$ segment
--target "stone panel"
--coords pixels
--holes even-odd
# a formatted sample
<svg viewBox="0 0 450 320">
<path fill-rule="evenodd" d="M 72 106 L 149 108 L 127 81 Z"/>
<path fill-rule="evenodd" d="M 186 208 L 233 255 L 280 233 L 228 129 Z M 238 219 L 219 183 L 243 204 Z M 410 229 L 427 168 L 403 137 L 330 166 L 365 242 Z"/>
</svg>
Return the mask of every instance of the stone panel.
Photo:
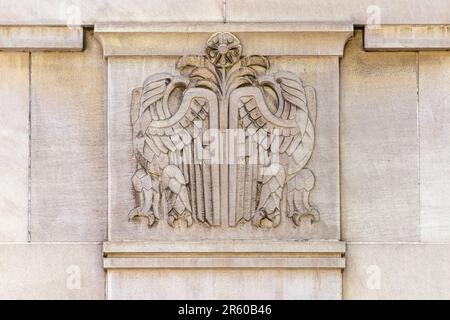
<svg viewBox="0 0 450 320">
<path fill-rule="evenodd" d="M 0 241 L 27 241 L 28 214 L 28 179 L 29 129 L 29 53 L 10 53 L 0 52 L 0 110 L 1 114 L 0 123 Z"/>
<path fill-rule="evenodd" d="M 450 292 L 448 285 L 450 278 L 450 270 L 448 266 L 450 262 L 450 246 L 442 244 L 387 244 L 347 244 L 347 266 L 344 272 L 343 283 L 343 293 L 344 299 L 450 299 Z"/>
<path fill-rule="evenodd" d="M 419 208 L 417 114 L 417 53 L 367 53 L 362 51 L 362 33 L 358 31 L 356 39 L 350 42 L 345 52 L 341 67 L 341 188 L 343 238 L 348 241 L 414 241 L 419 239 Z"/>
<path fill-rule="evenodd" d="M 32 53 L 32 108 L 31 112 L 32 126 L 32 170 L 31 208 L 32 212 L 32 241 L 101 241 L 106 238 L 107 216 L 107 202 L 106 113 L 104 97 L 104 65 L 99 44 L 93 38 L 92 33 L 87 33 L 86 50 L 81 53 Z"/>
<path fill-rule="evenodd" d="M 117 299 L 180 300 L 199 299 L 208 300 L 212 299 L 227 300 L 260 300 L 329 299 L 341 299 L 341 287 L 342 275 L 340 270 L 238 270 L 164 270 L 125 270 L 108 270 L 108 299 Z"/>
<path fill-rule="evenodd" d="M 420 171 L 421 237 L 421 241 L 450 242 L 450 150 L 449 146 L 450 126 L 450 76 L 449 72 L 450 64 L 450 54 L 446 52 L 419 52 L 419 86 L 420 100 L 419 113 L 420 135 Z"/>
<path fill-rule="evenodd" d="M 0 244 L 0 299 L 84 299 L 105 299 L 105 276 L 102 266 L 102 252 L 100 244 L 56 244 Z"/>
</svg>

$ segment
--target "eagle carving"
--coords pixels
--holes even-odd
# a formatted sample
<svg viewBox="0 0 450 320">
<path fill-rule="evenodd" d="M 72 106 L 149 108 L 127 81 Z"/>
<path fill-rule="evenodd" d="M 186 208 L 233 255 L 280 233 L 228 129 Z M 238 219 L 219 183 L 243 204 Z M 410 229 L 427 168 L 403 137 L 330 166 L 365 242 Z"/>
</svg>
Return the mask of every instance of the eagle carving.
<svg viewBox="0 0 450 320">
<path fill-rule="evenodd" d="M 316 113 L 316 99 L 314 89 L 303 85 L 302 80 L 291 72 L 266 73 L 270 67 L 268 59 L 262 56 L 242 56 L 242 47 L 237 37 L 227 31 L 212 35 L 207 43 L 205 56 L 190 55 L 182 57 L 177 64 L 178 75 L 163 73 L 153 75 L 145 80 L 142 87 L 134 89 L 132 95 L 131 117 L 133 132 L 133 147 L 137 168 L 131 182 L 136 199 L 136 207 L 129 214 L 129 219 L 146 218 L 150 227 L 164 220 L 172 227 L 180 222 L 189 227 L 196 223 L 208 226 L 224 226 L 235 227 L 241 224 L 251 223 L 256 227 L 277 227 L 285 216 L 298 226 L 304 216 L 309 216 L 312 221 L 319 221 L 319 213 L 310 203 L 309 196 L 315 184 L 315 175 L 306 167 L 314 150 Z"/>
</svg>

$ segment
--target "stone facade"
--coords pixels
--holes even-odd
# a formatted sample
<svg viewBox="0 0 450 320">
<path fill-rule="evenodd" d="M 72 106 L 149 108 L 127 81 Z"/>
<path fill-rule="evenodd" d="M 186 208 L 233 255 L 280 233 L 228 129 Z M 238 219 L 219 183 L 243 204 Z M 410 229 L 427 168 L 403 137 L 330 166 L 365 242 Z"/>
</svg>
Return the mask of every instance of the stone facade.
<svg viewBox="0 0 450 320">
<path fill-rule="evenodd" d="M 327 1 L 268 1 L 262 9 L 259 1 L 130 1 L 126 9 L 117 1 L 39 1 L 0 2 L 0 140 L 0 299 L 355 299 L 448 298 L 450 228 L 448 187 L 450 150 L 445 143 L 450 129 L 446 109 L 450 108 L 449 4 L 443 0 L 428 7 L 418 1 L 347 1 L 334 5 Z"/>
</svg>

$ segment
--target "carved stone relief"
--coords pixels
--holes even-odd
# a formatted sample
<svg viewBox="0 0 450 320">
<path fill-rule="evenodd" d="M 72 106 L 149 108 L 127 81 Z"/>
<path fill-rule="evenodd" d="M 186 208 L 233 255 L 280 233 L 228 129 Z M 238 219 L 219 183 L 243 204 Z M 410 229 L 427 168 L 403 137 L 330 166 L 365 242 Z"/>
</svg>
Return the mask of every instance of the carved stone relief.
<svg viewBox="0 0 450 320">
<path fill-rule="evenodd" d="M 150 227 L 156 227 L 159 222 L 165 222 L 172 226 L 182 223 L 188 227 L 197 224 L 213 227 L 221 226 L 235 227 L 242 224 L 250 223 L 255 227 L 275 228 L 286 218 L 298 226 L 306 215 L 313 221 L 319 221 L 319 211 L 310 204 L 309 195 L 315 184 L 315 175 L 306 167 L 314 150 L 316 113 L 316 96 L 313 87 L 304 86 L 302 80 L 294 73 L 283 71 L 272 74 L 268 73 L 270 67 L 268 58 L 261 56 L 242 56 L 242 47 L 238 38 L 229 32 L 220 32 L 211 36 L 207 42 L 205 56 L 184 56 L 178 61 L 177 68 L 180 74 L 176 76 L 166 73 L 155 74 L 145 80 L 142 87 L 132 90 L 131 117 L 133 132 L 133 149 L 138 166 L 132 180 L 132 185 L 135 192 L 136 206 L 129 214 L 129 220 L 146 219 Z"/>
</svg>

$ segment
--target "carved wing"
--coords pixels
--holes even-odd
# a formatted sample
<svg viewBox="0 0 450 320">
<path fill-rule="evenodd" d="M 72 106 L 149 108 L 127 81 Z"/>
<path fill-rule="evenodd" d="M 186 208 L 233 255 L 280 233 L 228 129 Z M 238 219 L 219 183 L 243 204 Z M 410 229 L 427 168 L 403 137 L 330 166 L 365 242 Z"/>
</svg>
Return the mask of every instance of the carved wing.
<svg viewBox="0 0 450 320">
<path fill-rule="evenodd" d="M 161 176 L 162 190 L 167 184 L 172 192 L 177 193 L 177 185 L 186 186 L 186 194 L 182 194 L 174 203 L 175 207 L 181 202 L 186 204 L 188 196 L 191 200 L 192 208 L 201 222 L 207 221 L 212 224 L 218 224 L 214 220 L 213 207 L 214 199 L 197 199 L 205 194 L 202 189 L 210 189 L 213 175 L 218 175 L 217 169 L 207 165 L 202 165 L 198 162 L 201 156 L 198 152 L 197 144 L 202 142 L 202 128 L 218 128 L 218 109 L 217 96 L 210 90 L 202 88 L 188 88 L 188 81 L 183 78 L 174 78 L 168 74 L 158 74 L 146 80 L 143 87 L 139 105 L 132 108 L 134 138 L 134 150 L 143 167 L 151 174 L 156 177 Z M 178 168 L 178 172 L 174 172 L 174 168 Z"/>
<path fill-rule="evenodd" d="M 273 76 L 264 76 L 259 79 L 260 88 L 252 87 L 247 87 L 236 90 L 233 94 L 233 103 L 236 103 L 235 112 L 238 112 L 239 126 L 245 129 L 249 137 L 261 148 L 272 153 L 279 153 L 281 163 L 288 168 L 287 172 L 289 180 L 306 165 L 312 153 L 314 145 L 314 126 L 316 115 L 316 105 L 314 89 L 303 86 L 302 82 L 295 74 L 287 72 L 281 72 Z"/>
<path fill-rule="evenodd" d="M 170 74 L 158 74 L 149 78 L 145 81 L 141 92 L 140 103 L 132 108 L 132 116 L 134 136 L 134 144 L 135 152 L 139 154 L 148 162 L 164 167 L 170 164 L 178 165 L 182 163 L 181 158 L 183 149 L 191 145 L 194 133 L 193 127 L 196 120 L 204 121 L 208 115 L 207 98 L 201 95 L 197 95 L 191 91 L 191 93 L 186 92 L 182 101 L 174 100 L 170 102 L 169 101 L 176 88 L 185 88 L 186 82 L 182 79 L 174 79 Z M 175 109 L 172 115 L 171 109 Z M 175 103 L 175 107 L 170 106 Z"/>
<path fill-rule="evenodd" d="M 281 72 L 273 76 L 266 76 L 260 77 L 258 82 L 259 86 L 249 86 L 238 88 L 230 96 L 230 129 L 238 128 L 244 129 L 246 136 L 246 143 L 249 153 L 246 157 L 254 158 L 244 166 L 240 166 L 230 169 L 230 179 L 234 180 L 248 192 L 241 197 L 237 190 L 230 190 L 230 203 L 238 203 L 236 211 L 230 206 L 235 221 L 242 219 L 249 220 L 254 213 L 263 211 L 262 215 L 269 216 L 275 225 L 279 223 L 277 203 L 281 201 L 282 191 L 286 183 L 294 178 L 304 167 L 311 157 L 314 145 L 315 97 L 313 89 L 305 89 L 300 79 L 294 74 L 287 72 Z M 277 169 L 271 164 L 281 164 Z M 262 172 L 261 168 L 269 168 L 269 170 Z M 252 218 L 258 220 L 257 214 Z"/>
</svg>

